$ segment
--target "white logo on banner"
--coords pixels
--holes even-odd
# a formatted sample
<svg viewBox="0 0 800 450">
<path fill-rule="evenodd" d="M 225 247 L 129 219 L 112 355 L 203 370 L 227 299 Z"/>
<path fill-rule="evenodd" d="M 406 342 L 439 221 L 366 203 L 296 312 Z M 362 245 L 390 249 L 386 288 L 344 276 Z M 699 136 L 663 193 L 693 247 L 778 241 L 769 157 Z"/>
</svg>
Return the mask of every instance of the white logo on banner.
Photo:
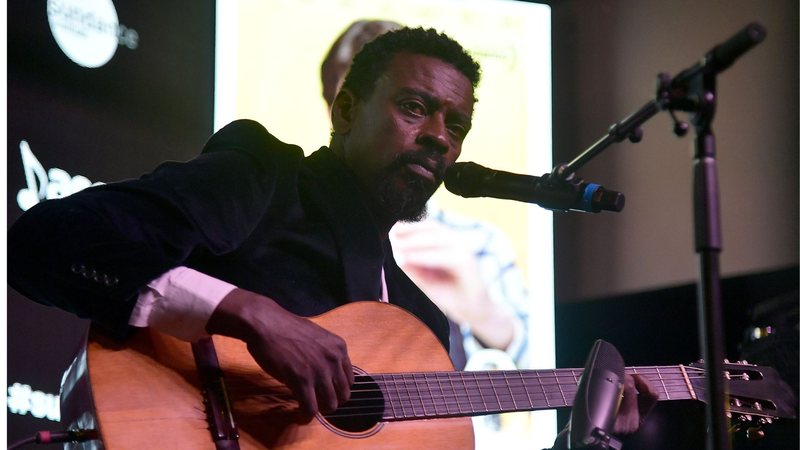
<svg viewBox="0 0 800 450">
<path fill-rule="evenodd" d="M 86 177 L 79 175 L 72 177 L 63 169 L 51 168 L 47 172 L 33 153 L 27 141 L 23 140 L 20 144 L 20 151 L 27 187 L 20 190 L 17 195 L 17 203 L 22 210 L 26 211 L 33 206 L 43 200 L 65 197 L 91 186 L 103 184 L 102 182 L 93 183 Z"/>
<path fill-rule="evenodd" d="M 60 405 L 59 396 L 43 392 L 38 390 L 34 391 L 30 385 L 18 383 L 15 383 L 7 388 L 7 403 L 9 412 L 14 414 L 25 415 L 29 413 L 34 417 L 39 418 L 46 418 L 52 421 L 60 422 Z"/>
<path fill-rule="evenodd" d="M 47 0 L 47 7 L 48 20 L 52 35 L 60 48 L 72 61 L 84 67 L 95 68 L 105 65 L 114 55 L 119 44 L 132 49 L 137 48 L 139 37 L 137 31 L 120 24 L 115 7 L 111 0 Z"/>
</svg>

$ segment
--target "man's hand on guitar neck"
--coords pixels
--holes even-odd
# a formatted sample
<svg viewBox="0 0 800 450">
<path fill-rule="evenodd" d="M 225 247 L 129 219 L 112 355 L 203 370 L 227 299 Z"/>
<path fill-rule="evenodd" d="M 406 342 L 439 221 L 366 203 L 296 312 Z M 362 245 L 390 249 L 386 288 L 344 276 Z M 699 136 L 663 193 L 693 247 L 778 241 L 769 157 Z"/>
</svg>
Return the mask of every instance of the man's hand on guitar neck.
<svg viewBox="0 0 800 450">
<path fill-rule="evenodd" d="M 620 405 L 614 425 L 613 433 L 621 438 L 634 433 L 640 428 L 647 416 L 656 404 L 658 400 L 658 393 L 646 378 L 638 374 L 630 375 L 625 375 L 623 396 Z M 559 433 L 551 450 L 566 450 L 569 431 L 568 425 Z M 592 447 L 581 447 L 590 449 Z"/>
<path fill-rule="evenodd" d="M 289 387 L 300 404 L 300 411 L 310 417 L 317 412 L 331 412 L 349 399 L 354 376 L 344 340 L 306 319 L 289 313 L 271 299 L 242 289 L 234 289 L 219 304 L 206 325 L 206 331 L 211 334 L 219 334 L 239 339 L 245 342 L 250 353 L 262 369 Z"/>
<path fill-rule="evenodd" d="M 618 415 L 614 424 L 614 434 L 625 435 L 631 434 L 637 431 L 658 400 L 658 394 L 646 378 L 637 374 L 625 376 L 625 385 Z"/>
</svg>

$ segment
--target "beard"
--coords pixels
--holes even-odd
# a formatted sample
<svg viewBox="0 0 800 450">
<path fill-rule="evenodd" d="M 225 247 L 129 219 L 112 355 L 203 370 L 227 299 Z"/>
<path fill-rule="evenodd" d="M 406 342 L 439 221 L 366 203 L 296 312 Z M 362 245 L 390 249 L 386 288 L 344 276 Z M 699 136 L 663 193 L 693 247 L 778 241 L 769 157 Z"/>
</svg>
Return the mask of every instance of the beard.
<svg viewBox="0 0 800 450">
<path fill-rule="evenodd" d="M 383 179 L 379 184 L 375 190 L 377 203 L 380 211 L 382 211 L 387 221 L 396 222 L 400 221 L 411 222 L 416 222 L 424 219 L 427 213 L 427 202 L 430 198 L 435 190 L 430 188 L 427 183 L 418 182 L 421 180 L 412 180 L 408 182 L 406 189 L 402 190 L 397 190 L 394 185 L 389 179 Z"/>
<path fill-rule="evenodd" d="M 393 163 L 387 167 L 385 174 L 372 189 L 374 201 L 378 204 L 376 210 L 380 212 L 383 220 L 393 223 L 398 221 L 409 222 L 416 222 L 425 218 L 427 214 L 427 202 L 442 183 L 445 167 L 443 156 L 437 152 L 424 151 L 414 154 L 400 154 Z M 404 167 L 410 163 L 417 163 L 423 160 L 428 161 L 434 174 L 435 181 L 407 171 Z M 404 189 L 398 189 L 394 180 L 398 177 L 402 178 L 404 182 Z"/>
</svg>

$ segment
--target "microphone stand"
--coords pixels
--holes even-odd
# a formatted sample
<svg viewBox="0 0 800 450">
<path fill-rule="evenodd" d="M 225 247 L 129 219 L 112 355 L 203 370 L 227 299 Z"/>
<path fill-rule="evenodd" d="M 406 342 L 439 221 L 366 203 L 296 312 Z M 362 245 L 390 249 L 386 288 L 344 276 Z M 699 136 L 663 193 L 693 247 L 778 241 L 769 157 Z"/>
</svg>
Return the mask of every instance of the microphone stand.
<svg viewBox="0 0 800 450">
<path fill-rule="evenodd" d="M 575 171 L 613 143 L 627 139 L 635 143 L 640 141 L 643 135 L 641 125 L 661 110 L 668 110 L 674 121 L 674 133 L 680 137 L 686 135 L 689 125 L 675 119 L 674 110 L 689 112 L 695 129 L 694 173 L 693 180 L 695 250 L 700 259 L 700 274 L 698 286 L 698 320 L 703 358 L 705 362 L 706 422 L 709 430 L 707 445 L 708 450 L 729 450 L 731 446 L 725 379 L 727 375 L 723 373 L 724 338 L 719 258 L 722 249 L 716 162 L 715 138 L 711 127 L 716 105 L 716 75 L 726 69 L 740 56 L 765 38 L 767 32 L 758 23 L 751 23 L 728 40 L 709 51 L 701 61 L 680 73 L 672 80 L 668 74 L 659 74 L 656 98 L 626 118 L 610 127 L 608 134 L 570 162 L 555 166 L 551 174 L 552 179 L 568 181 L 574 177 Z"/>
</svg>

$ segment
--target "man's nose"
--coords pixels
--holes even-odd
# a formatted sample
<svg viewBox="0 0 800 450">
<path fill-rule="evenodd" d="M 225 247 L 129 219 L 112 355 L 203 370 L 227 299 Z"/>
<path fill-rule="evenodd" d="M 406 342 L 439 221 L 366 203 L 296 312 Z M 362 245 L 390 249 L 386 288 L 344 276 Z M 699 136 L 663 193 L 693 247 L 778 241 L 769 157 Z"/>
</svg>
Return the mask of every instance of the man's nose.
<svg viewBox="0 0 800 450">
<path fill-rule="evenodd" d="M 437 113 L 428 117 L 420 131 L 417 141 L 418 144 L 425 145 L 441 153 L 446 154 L 450 148 L 450 144 L 447 133 L 447 128 L 444 119 L 441 114 Z"/>
</svg>

